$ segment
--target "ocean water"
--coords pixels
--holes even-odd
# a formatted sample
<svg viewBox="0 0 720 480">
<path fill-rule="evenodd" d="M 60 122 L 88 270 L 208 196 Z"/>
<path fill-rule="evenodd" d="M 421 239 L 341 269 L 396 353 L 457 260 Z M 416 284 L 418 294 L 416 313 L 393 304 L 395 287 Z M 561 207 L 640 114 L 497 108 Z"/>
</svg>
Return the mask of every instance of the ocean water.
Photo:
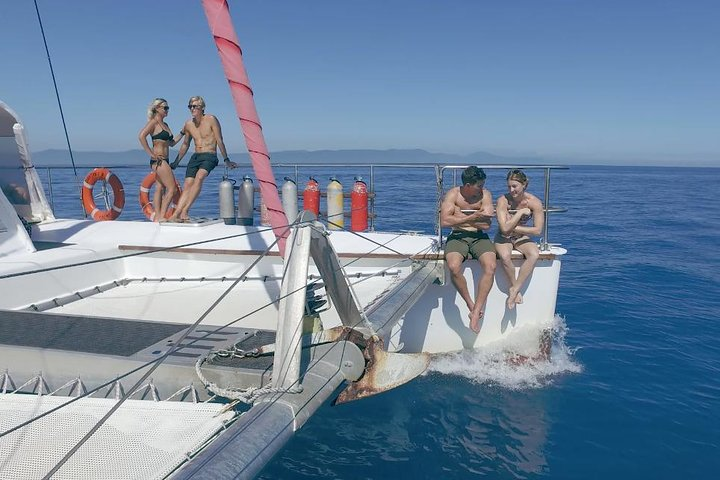
<svg viewBox="0 0 720 480">
<path fill-rule="evenodd" d="M 570 208 L 566 213 L 551 215 L 549 240 L 570 250 L 563 260 L 557 307 L 558 324 L 551 361 L 518 367 L 496 362 L 494 352 L 466 352 L 436 357 L 427 373 L 407 385 L 365 400 L 338 406 L 324 405 L 261 473 L 261 479 L 313 478 L 352 479 L 413 478 L 463 479 L 468 478 L 716 478 L 720 469 L 720 260 L 718 249 L 720 221 L 714 206 L 720 187 L 720 168 L 604 167 L 582 166 L 552 173 L 551 204 Z M 378 229 L 415 230 L 433 233 L 436 194 L 433 169 L 397 168 L 374 172 Z M 77 190 L 72 182 L 53 186 L 57 214 L 78 216 Z M 115 170 L 126 184 L 128 203 L 121 219 L 142 218 L 130 185 L 138 185 L 146 170 Z M 213 172 L 192 215 L 217 216 L 216 191 L 221 174 Z M 502 172 L 491 172 L 487 184 L 496 197 L 505 190 Z M 330 169 L 303 169 L 297 176 L 302 182 L 312 170 L 322 184 Z M 531 191 L 542 194 L 542 174 L 530 170 Z M 354 174 L 369 175 L 367 171 L 341 175 L 344 185 L 350 185 Z"/>
</svg>

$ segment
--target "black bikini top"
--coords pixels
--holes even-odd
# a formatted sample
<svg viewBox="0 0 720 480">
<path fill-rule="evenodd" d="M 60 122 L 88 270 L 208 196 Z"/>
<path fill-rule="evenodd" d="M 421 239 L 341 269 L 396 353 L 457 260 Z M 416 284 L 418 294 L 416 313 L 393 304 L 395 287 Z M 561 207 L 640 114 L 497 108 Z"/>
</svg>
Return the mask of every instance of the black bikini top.
<svg viewBox="0 0 720 480">
<path fill-rule="evenodd" d="M 174 136 L 167 131 L 163 129 L 164 130 L 162 130 L 156 134 L 151 136 L 152 140 L 172 141 Z"/>
</svg>

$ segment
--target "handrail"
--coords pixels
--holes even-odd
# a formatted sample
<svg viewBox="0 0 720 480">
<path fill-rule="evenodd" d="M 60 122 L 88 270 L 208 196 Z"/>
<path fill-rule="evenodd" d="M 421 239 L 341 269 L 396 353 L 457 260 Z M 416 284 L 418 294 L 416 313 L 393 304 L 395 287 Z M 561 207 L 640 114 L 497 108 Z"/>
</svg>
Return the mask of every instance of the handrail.
<svg viewBox="0 0 720 480">
<path fill-rule="evenodd" d="M 419 163 L 414 164 L 402 163 L 326 163 L 311 162 L 307 163 L 273 163 L 273 168 L 293 169 L 291 175 L 299 187 L 300 172 L 315 168 L 339 168 L 369 171 L 368 186 L 368 193 L 375 193 L 376 188 L 377 170 L 386 168 L 419 169 L 434 169 L 436 178 L 436 212 L 435 231 L 438 237 L 439 245 L 442 245 L 443 238 L 439 215 L 441 202 L 445 192 L 445 172 L 453 172 L 452 185 L 458 185 L 458 173 L 470 165 L 445 165 L 433 163 Z M 524 170 L 542 170 L 544 174 L 544 195 L 543 206 L 545 214 L 545 222 L 540 245 L 542 250 L 547 250 L 549 246 L 549 214 L 568 211 L 564 208 L 550 205 L 550 170 L 567 170 L 568 166 L 556 165 L 534 165 L 488 164 L 477 166 L 486 170 L 507 170 L 515 168 L 520 168 Z M 55 207 L 52 170 L 70 169 L 72 167 L 60 166 L 35 165 L 36 169 L 43 169 L 47 171 L 49 193 L 51 205 Z M 375 231 L 375 196 L 370 194 L 368 209 L 369 231 Z M 121 165 L 107 166 L 113 169 L 136 169 L 144 166 L 139 164 Z M 253 168 L 250 162 L 237 164 L 239 168 Z M 92 166 L 81 166 L 81 168 L 92 168 Z"/>
<path fill-rule="evenodd" d="M 566 208 L 550 206 L 550 171 L 554 169 L 561 170 L 565 170 L 570 167 L 559 165 L 505 165 L 492 164 L 488 165 L 476 165 L 484 170 L 495 170 L 499 169 L 510 170 L 515 168 L 519 168 L 523 170 L 544 170 L 544 188 L 543 209 L 545 218 L 543 230 L 543 234 L 540 245 L 540 251 L 546 251 L 549 247 L 549 213 L 567 211 Z M 445 171 L 450 169 L 453 173 L 453 185 L 457 184 L 457 171 L 466 169 L 469 165 L 448 165 L 444 166 L 438 166 L 436 173 L 436 180 L 438 183 L 438 195 L 437 224 L 438 244 L 442 246 L 442 229 L 440 215 L 440 205 L 444 191 L 443 184 Z"/>
</svg>

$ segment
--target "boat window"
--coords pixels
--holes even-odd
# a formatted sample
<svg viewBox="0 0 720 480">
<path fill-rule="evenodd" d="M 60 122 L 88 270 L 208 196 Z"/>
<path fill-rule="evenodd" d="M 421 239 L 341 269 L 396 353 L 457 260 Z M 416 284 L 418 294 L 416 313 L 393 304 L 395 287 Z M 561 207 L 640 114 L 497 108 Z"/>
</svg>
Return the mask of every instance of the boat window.
<svg viewBox="0 0 720 480">
<path fill-rule="evenodd" d="M 27 183 L 25 178 L 25 174 L 14 137 L 0 137 L 0 188 L 5 196 L 13 206 L 18 214 L 25 218 L 31 217 L 31 200 Z"/>
</svg>

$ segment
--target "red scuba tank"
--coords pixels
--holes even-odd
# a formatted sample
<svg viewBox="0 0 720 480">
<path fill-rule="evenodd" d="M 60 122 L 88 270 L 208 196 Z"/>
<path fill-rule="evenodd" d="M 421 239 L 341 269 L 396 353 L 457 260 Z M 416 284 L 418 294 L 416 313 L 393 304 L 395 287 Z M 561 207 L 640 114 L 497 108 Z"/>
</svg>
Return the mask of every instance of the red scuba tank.
<svg viewBox="0 0 720 480">
<path fill-rule="evenodd" d="M 362 177 L 357 176 L 355 179 L 351 194 L 351 231 L 365 231 L 368 227 L 368 195 L 366 183 L 362 181 Z"/>
<path fill-rule="evenodd" d="M 311 176 L 306 184 L 305 188 L 303 192 L 303 209 L 308 210 L 312 212 L 317 216 L 319 215 L 320 201 L 320 190 L 318 182 Z"/>
</svg>

